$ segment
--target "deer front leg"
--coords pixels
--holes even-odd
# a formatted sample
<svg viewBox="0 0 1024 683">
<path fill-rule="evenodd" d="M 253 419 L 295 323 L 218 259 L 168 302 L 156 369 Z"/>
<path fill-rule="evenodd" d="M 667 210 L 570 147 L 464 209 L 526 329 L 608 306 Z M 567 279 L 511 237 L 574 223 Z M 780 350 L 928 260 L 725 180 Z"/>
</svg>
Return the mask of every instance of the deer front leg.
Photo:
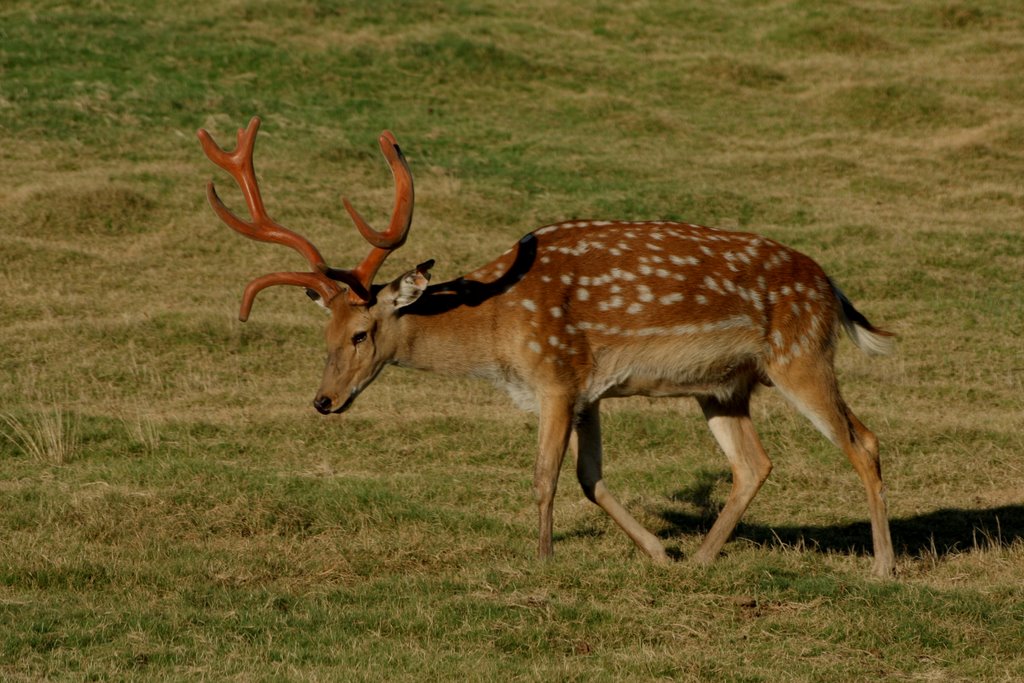
<svg viewBox="0 0 1024 683">
<path fill-rule="evenodd" d="M 612 495 L 605 485 L 602 478 L 602 453 L 599 404 L 596 403 L 585 408 L 577 418 L 572 445 L 576 455 L 576 469 L 579 482 L 587 498 L 598 505 L 612 518 L 643 552 L 656 562 L 663 563 L 669 561 L 663 546 L 656 536 L 643 527 Z"/>
<path fill-rule="evenodd" d="M 539 437 L 539 449 L 535 465 L 533 488 L 538 507 L 539 527 L 538 556 L 543 559 L 551 557 L 553 553 L 552 533 L 553 527 L 553 506 L 558 478 L 572 427 L 573 417 L 573 401 L 565 397 L 542 397 L 540 408 Z"/>
</svg>

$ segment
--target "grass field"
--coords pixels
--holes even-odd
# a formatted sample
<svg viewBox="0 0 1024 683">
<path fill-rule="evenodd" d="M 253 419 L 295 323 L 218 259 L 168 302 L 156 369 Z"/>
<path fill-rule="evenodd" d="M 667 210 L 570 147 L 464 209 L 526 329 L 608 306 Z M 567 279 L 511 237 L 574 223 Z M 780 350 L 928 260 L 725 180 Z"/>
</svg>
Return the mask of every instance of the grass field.
<svg viewBox="0 0 1024 683">
<path fill-rule="evenodd" d="M 236 0 L 207 2 L 5 0 L 0 6 L 0 676 L 5 680 L 164 680 L 1024 680 L 1024 9 L 1018 1 L 678 2 Z M 869 579 L 870 535 L 862 487 L 844 458 L 770 390 L 756 399 L 756 423 L 776 468 L 718 563 L 704 570 L 687 563 L 728 492 L 729 472 L 692 400 L 605 402 L 606 478 L 627 507 L 662 538 L 677 562 L 652 567 L 564 473 L 556 507 L 555 560 L 537 562 L 531 482 L 536 423 L 487 385 L 387 370 L 346 415 L 322 418 L 310 407 L 321 373 L 323 314 L 294 287 L 266 291 L 245 325 L 235 319 L 241 288 L 256 274 L 305 267 L 293 251 L 241 239 L 217 221 L 205 201 L 204 184 L 215 176 L 229 205 L 239 206 L 236 189 L 202 154 L 194 131 L 205 126 L 224 144 L 256 113 L 264 118 L 256 161 L 271 214 L 312 238 L 336 265 L 354 265 L 364 246 L 340 206 L 343 193 L 377 225 L 391 208 L 392 184 L 374 141 L 382 128 L 395 130 L 417 178 L 417 213 L 408 244 L 384 267 L 384 278 L 433 257 L 436 278 L 454 277 L 488 261 L 532 228 L 564 218 L 671 218 L 765 233 L 815 257 L 875 323 L 899 333 L 899 354 L 870 360 L 843 341 L 837 362 L 846 397 L 881 440 L 899 574 L 890 582 Z"/>
</svg>

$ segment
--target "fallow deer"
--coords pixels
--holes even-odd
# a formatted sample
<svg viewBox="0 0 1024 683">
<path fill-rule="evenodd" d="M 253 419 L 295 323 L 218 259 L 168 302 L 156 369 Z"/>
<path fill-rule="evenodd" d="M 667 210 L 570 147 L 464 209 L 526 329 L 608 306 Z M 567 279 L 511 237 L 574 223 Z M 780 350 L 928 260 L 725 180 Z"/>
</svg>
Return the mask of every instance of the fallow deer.
<svg viewBox="0 0 1024 683">
<path fill-rule="evenodd" d="M 732 486 L 725 505 L 693 558 L 702 565 L 714 560 L 773 467 L 750 422 L 750 397 L 757 384 L 775 387 L 848 457 L 866 489 L 873 539 L 875 575 L 889 575 L 895 568 L 876 439 L 841 398 L 832 361 L 840 328 L 867 354 L 889 353 L 893 335 L 870 324 L 812 259 L 764 236 L 670 221 L 573 220 L 536 229 L 486 266 L 444 284 L 428 285 L 433 260 L 420 264 L 386 285 L 372 283 L 385 258 L 404 243 L 413 215 L 413 175 L 393 135 L 385 130 L 378 141 L 396 182 L 396 200 L 389 227 L 381 233 L 372 229 L 346 200 L 345 207 L 372 250 L 353 271 L 329 267 L 313 243 L 271 219 L 264 208 L 253 167 L 253 147 L 260 120 L 254 117 L 230 154 L 219 147 L 204 129 L 197 132 L 206 155 L 235 179 L 253 217 L 247 222 L 227 210 L 210 182 L 207 199 L 223 222 L 249 238 L 290 246 L 309 260 L 311 271 L 267 274 L 250 282 L 243 293 L 240 320 L 247 320 L 256 293 L 271 285 L 298 285 L 332 313 L 326 332 L 328 358 L 314 406 L 322 414 L 345 412 L 387 364 L 486 379 L 508 392 L 517 405 L 539 412 L 539 448 L 532 482 L 539 513 L 539 556 L 552 555 L 552 505 L 566 447 L 575 451 L 577 477 L 587 498 L 602 507 L 646 555 L 659 562 L 668 560 L 663 545 L 614 498 L 603 482 L 599 405 L 603 398 L 634 396 L 695 396 L 732 469 Z"/>
</svg>

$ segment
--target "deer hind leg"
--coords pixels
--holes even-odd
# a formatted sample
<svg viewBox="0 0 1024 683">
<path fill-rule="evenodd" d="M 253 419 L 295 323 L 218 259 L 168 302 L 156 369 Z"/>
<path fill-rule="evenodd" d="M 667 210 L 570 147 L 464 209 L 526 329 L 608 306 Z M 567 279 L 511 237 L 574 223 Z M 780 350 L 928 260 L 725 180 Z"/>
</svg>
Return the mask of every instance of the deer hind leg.
<svg viewBox="0 0 1024 683">
<path fill-rule="evenodd" d="M 842 398 L 831 362 L 821 358 L 806 357 L 793 359 L 786 367 L 769 370 L 769 376 L 786 398 L 798 408 L 823 434 L 843 451 L 859 476 L 866 491 L 871 524 L 874 555 L 872 573 L 878 576 L 890 576 L 895 569 L 895 557 L 890 534 L 877 438 L 855 415 Z"/>
<path fill-rule="evenodd" d="M 740 519 L 770 473 L 772 465 L 758 438 L 749 414 L 749 393 L 725 403 L 710 397 L 701 397 L 699 401 L 710 429 L 728 459 L 732 472 L 732 487 L 725 505 L 693 558 L 696 563 L 707 565 L 715 559 L 734 530 Z"/>
<path fill-rule="evenodd" d="M 576 456 L 576 471 L 578 480 L 587 498 L 602 508 L 643 552 L 656 562 L 667 562 L 668 559 L 663 546 L 656 536 L 647 530 L 616 500 L 605 485 L 602 478 L 602 453 L 599 404 L 594 403 L 583 410 L 577 418 L 575 429 L 571 443 Z"/>
</svg>

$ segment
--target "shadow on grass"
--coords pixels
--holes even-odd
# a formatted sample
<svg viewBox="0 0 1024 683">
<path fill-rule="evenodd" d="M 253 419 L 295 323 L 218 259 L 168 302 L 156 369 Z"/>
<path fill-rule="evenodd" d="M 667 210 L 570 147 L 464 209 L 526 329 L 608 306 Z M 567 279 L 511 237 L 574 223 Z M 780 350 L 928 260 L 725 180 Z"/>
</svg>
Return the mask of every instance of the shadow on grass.
<svg viewBox="0 0 1024 683">
<path fill-rule="evenodd" d="M 1001 507 L 970 509 L 945 508 L 914 516 L 889 519 L 894 547 L 898 555 L 913 557 L 928 556 L 942 557 L 979 548 L 1004 547 L 1024 540 L 1024 505 L 1006 505 Z M 768 525 L 740 523 L 731 539 L 747 540 L 765 547 L 804 547 L 823 553 L 850 553 L 858 555 L 872 554 L 870 525 L 867 519 L 867 507 L 865 503 L 863 522 L 829 525 Z M 673 500 L 686 502 L 697 507 L 701 512 L 691 513 L 664 509 L 658 514 L 670 525 L 661 535 L 669 537 L 681 534 L 703 534 L 709 529 L 720 509 L 720 503 L 711 496 L 717 477 L 713 472 L 701 472 L 693 485 L 673 495 Z"/>
</svg>

